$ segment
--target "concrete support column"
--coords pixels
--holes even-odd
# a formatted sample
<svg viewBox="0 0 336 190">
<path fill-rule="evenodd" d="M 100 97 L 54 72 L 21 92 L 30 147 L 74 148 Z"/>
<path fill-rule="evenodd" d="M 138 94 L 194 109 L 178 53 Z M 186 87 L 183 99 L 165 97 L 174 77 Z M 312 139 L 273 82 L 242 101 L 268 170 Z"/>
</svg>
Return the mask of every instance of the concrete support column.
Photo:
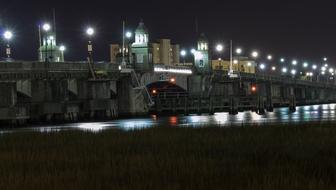
<svg viewBox="0 0 336 190">
<path fill-rule="evenodd" d="M 274 108 L 273 103 L 273 99 L 272 84 L 271 82 L 267 82 L 269 83 L 265 83 L 266 99 L 266 110 L 270 112 L 273 112 Z"/>
</svg>

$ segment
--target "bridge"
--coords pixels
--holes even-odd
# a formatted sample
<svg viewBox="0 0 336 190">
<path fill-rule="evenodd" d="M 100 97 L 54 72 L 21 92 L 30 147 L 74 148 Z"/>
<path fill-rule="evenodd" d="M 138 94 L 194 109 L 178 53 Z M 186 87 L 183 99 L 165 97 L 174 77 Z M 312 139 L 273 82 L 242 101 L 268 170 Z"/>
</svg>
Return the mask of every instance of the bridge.
<svg viewBox="0 0 336 190">
<path fill-rule="evenodd" d="M 288 107 L 294 112 L 297 105 L 306 105 L 336 102 L 336 84 L 334 80 L 324 81 L 309 81 L 285 76 L 256 73 L 258 74 L 240 73 L 238 78 L 230 78 L 225 71 L 213 71 L 207 74 L 197 72 L 194 68 L 157 65 L 153 66 L 152 71 L 140 72 L 134 69 L 121 68 L 118 64 L 104 63 L 93 64 L 97 77 L 94 81 L 90 76 L 90 70 L 87 63 L 83 62 L 48 63 L 42 62 L 0 62 L 0 122 L 21 123 L 47 121 L 73 121 L 95 119 L 110 119 L 125 115 L 129 116 L 153 113 L 171 113 L 196 114 L 222 112 L 229 112 L 236 115 L 239 111 L 251 110 L 263 115 L 266 111 L 272 111 L 274 107 Z"/>
</svg>

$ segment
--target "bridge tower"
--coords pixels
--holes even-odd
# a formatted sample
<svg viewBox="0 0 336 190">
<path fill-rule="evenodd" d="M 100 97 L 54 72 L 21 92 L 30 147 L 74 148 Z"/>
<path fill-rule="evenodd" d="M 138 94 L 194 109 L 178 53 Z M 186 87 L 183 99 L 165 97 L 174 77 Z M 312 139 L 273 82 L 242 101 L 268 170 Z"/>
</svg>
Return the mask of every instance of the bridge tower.
<svg viewBox="0 0 336 190">
<path fill-rule="evenodd" d="M 135 41 L 132 45 L 133 61 L 134 65 L 134 69 L 137 71 L 144 72 L 148 72 L 153 71 L 152 55 L 150 50 L 149 39 L 149 33 L 143 21 L 140 21 L 139 25 L 136 30 L 135 33 Z"/>
<path fill-rule="evenodd" d="M 42 38 L 42 43 L 38 51 L 39 55 L 39 61 L 42 62 L 64 62 L 64 57 L 63 57 L 59 47 L 57 46 L 56 39 L 56 33 L 52 30 L 48 30 L 50 31 L 44 31 Z"/>
<path fill-rule="evenodd" d="M 209 57 L 209 43 L 207 39 L 204 34 L 201 34 L 201 35 L 198 41 L 197 47 L 197 51 L 194 53 L 195 61 L 194 65 L 197 72 L 197 73 L 202 74 L 207 74 L 211 73 L 211 67 Z"/>
</svg>

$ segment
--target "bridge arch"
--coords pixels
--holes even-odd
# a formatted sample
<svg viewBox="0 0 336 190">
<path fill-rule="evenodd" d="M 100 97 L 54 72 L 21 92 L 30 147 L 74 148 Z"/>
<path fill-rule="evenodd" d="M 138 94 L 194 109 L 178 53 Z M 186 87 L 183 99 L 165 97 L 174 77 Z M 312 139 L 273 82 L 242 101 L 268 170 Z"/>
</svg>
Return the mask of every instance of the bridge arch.
<svg viewBox="0 0 336 190">
<path fill-rule="evenodd" d="M 145 73 L 141 75 L 140 82 L 142 86 L 148 86 L 154 83 L 161 82 L 170 82 L 171 79 L 175 80 L 174 81 L 173 83 L 186 91 L 188 91 L 188 75 L 175 74 L 161 73 Z"/>
<path fill-rule="evenodd" d="M 158 95 L 170 96 L 174 97 L 177 96 L 181 97 L 182 96 L 187 96 L 188 94 L 187 90 L 186 90 L 175 83 L 170 81 L 156 81 L 146 86 L 148 90 L 152 97 L 154 97 Z"/>
</svg>

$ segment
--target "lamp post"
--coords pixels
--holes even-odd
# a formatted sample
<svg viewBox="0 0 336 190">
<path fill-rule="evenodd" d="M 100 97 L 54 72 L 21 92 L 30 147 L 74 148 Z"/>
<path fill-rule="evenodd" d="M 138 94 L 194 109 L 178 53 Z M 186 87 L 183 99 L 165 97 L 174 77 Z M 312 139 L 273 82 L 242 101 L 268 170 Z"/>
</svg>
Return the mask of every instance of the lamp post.
<svg viewBox="0 0 336 190">
<path fill-rule="evenodd" d="M 95 33 L 95 32 L 94 28 L 90 27 L 88 27 L 86 31 L 86 33 L 88 37 L 88 43 L 87 47 L 88 53 L 88 63 L 91 74 L 94 80 L 96 79 L 96 77 L 93 66 L 93 47 L 92 42 L 91 40 L 93 36 Z"/>
<path fill-rule="evenodd" d="M 61 53 L 61 60 L 59 61 L 64 62 L 65 61 L 64 56 L 64 52 L 66 51 L 66 47 L 63 45 L 61 45 L 59 49 Z"/>
<path fill-rule="evenodd" d="M 123 53 L 122 52 L 123 58 L 122 63 L 126 68 L 127 64 L 127 62 L 128 64 L 130 59 L 129 57 L 130 53 L 129 52 L 130 43 L 131 39 L 133 36 L 132 32 L 128 31 L 124 33 L 124 38 L 125 43 L 123 43 L 123 51 L 122 49 Z M 125 60 L 126 54 L 128 57 L 127 61 Z"/>
<path fill-rule="evenodd" d="M 224 50 L 224 46 L 221 44 L 217 44 L 216 46 L 216 50 L 218 53 L 222 53 Z M 222 57 L 220 56 L 221 57 L 217 60 L 219 60 L 219 64 L 221 68 L 221 69 L 225 70 L 224 69 L 222 66 Z"/>
<path fill-rule="evenodd" d="M 48 34 L 51 29 L 51 25 L 48 23 L 44 23 L 46 24 L 43 24 L 42 28 L 44 32 L 43 38 L 44 40 L 43 39 L 44 43 L 45 49 L 44 55 L 45 53 L 45 62 L 49 62 L 48 53 L 48 45 L 50 41 L 48 38 L 49 38 L 48 35 Z"/>
<path fill-rule="evenodd" d="M 8 59 L 11 57 L 11 53 L 10 40 L 12 39 L 13 35 L 13 33 L 12 32 L 7 30 L 8 31 L 5 31 L 3 35 L 5 40 L 6 40 L 6 55 Z"/>
<path fill-rule="evenodd" d="M 259 68 L 258 70 L 259 64 L 257 62 L 257 57 L 258 59 L 259 55 L 258 51 L 253 51 L 251 54 L 251 55 L 254 60 L 256 64 L 255 68 L 258 72 Z"/>
<path fill-rule="evenodd" d="M 241 48 L 237 48 L 235 51 L 236 55 L 237 53 L 238 59 L 238 71 L 240 71 L 240 57 L 242 53 L 242 49 Z"/>
<path fill-rule="evenodd" d="M 187 54 L 187 52 L 185 50 L 181 50 L 180 54 L 183 59 L 183 63 L 185 64 L 185 58 Z"/>
</svg>

